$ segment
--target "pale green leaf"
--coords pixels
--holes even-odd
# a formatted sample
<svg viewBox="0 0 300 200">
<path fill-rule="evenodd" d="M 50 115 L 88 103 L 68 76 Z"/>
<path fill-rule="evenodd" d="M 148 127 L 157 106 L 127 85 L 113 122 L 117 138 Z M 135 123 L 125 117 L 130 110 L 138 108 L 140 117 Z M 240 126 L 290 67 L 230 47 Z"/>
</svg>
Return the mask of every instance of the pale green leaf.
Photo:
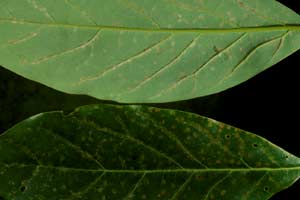
<svg viewBox="0 0 300 200">
<path fill-rule="evenodd" d="M 82 107 L 67 115 L 60 112 L 45 113 L 30 118 L 20 123 L 0 136 L 0 196 L 6 200 L 120 200 L 124 199 L 147 200 L 194 200 L 208 200 L 212 199 L 223 200 L 263 200 L 267 199 L 277 192 L 289 186 L 300 177 L 300 159 L 290 154 L 262 138 L 258 136 L 198 115 L 178 111 L 139 106 L 128 106 L 96 105 Z"/>
<path fill-rule="evenodd" d="M 300 48 L 300 16 L 286 7 L 274 0 L 117 0 L 0 0 L 0 65 L 23 76 L 64 92 L 78 94 L 86 94 L 97 98 L 122 102 L 163 102 L 187 99 L 207 95 L 221 91 L 236 85 L 250 78 L 286 57 Z"/>
</svg>

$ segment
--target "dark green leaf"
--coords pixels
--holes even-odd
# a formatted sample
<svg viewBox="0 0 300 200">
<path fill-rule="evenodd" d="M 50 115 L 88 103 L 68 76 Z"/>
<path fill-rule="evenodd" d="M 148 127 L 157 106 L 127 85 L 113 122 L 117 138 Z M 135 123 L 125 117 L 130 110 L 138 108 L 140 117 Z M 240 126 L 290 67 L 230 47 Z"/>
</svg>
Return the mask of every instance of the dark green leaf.
<svg viewBox="0 0 300 200">
<path fill-rule="evenodd" d="M 95 200 L 104 199 L 108 200 L 135 199 L 139 200 L 174 199 L 186 200 L 197 199 L 207 200 L 211 199 L 234 200 L 266 200 L 275 193 L 289 186 L 300 177 L 300 159 L 286 152 L 273 144 L 258 136 L 198 115 L 178 111 L 139 106 L 127 106 L 97 105 L 82 107 L 70 114 L 66 115 L 60 112 L 45 113 L 29 118 L 0 136 L 0 196 L 10 200 L 59 200 Z"/>
<path fill-rule="evenodd" d="M 300 16 L 274 0 L 159 0 L 88 0 L 58 0 L 54 1 L 44 0 L 0 0 L 0 64 L 8 69 L 28 78 L 37 81 L 64 92 L 78 94 L 87 94 L 97 98 L 122 102 L 163 102 L 194 98 L 218 92 L 238 84 L 250 78 L 281 60 L 300 48 Z"/>
</svg>

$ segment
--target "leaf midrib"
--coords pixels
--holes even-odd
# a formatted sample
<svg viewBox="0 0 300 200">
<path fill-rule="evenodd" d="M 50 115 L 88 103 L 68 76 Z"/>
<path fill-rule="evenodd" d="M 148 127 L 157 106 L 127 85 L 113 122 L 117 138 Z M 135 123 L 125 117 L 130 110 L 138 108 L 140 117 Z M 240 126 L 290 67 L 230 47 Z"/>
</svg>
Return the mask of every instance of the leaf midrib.
<svg viewBox="0 0 300 200">
<path fill-rule="evenodd" d="M 262 171 L 267 171 L 271 172 L 282 171 L 299 171 L 299 177 L 300 175 L 300 166 L 294 167 L 282 167 L 272 168 L 268 167 L 252 168 L 203 168 L 195 169 L 191 168 L 177 169 L 155 169 L 151 170 L 143 169 L 134 170 L 126 169 L 92 169 L 74 168 L 70 167 L 50 166 L 46 165 L 28 164 L 3 164 L 8 168 L 17 166 L 22 167 L 32 167 L 37 168 L 52 169 L 64 171 L 74 171 L 95 172 L 116 173 L 177 173 L 184 172 L 188 173 L 219 172 L 241 172 Z"/>
<path fill-rule="evenodd" d="M 239 32 L 259 32 L 276 31 L 285 30 L 300 31 L 300 25 L 294 24 L 278 25 L 268 26 L 248 27 L 226 28 L 222 29 L 214 28 L 201 28 L 197 29 L 193 28 L 189 29 L 161 28 L 160 29 L 154 28 L 145 28 L 123 27 L 114 26 L 96 25 L 88 25 L 78 24 L 56 23 L 51 23 L 34 21 L 22 20 L 10 19 L 6 19 L 0 18 L 0 22 L 6 22 L 14 24 L 24 24 L 39 25 L 51 27 L 63 27 L 67 28 L 90 29 L 97 30 L 102 29 L 120 31 L 128 31 L 151 32 L 161 32 L 184 33 L 216 33 Z"/>
</svg>

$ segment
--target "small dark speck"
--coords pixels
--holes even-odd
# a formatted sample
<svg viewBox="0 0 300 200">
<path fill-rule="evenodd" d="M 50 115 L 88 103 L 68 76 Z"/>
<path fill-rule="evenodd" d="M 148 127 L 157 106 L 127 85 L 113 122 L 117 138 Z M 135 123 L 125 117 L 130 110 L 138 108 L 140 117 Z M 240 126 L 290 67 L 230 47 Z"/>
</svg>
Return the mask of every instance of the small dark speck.
<svg viewBox="0 0 300 200">
<path fill-rule="evenodd" d="M 21 186 L 20 189 L 21 192 L 25 192 L 26 188 L 25 186 Z"/>
<path fill-rule="evenodd" d="M 264 187 L 264 191 L 268 191 L 270 189 L 268 187 Z"/>
<path fill-rule="evenodd" d="M 138 158 L 138 156 L 134 155 L 132 157 L 133 162 L 134 160 L 135 162 Z"/>
<path fill-rule="evenodd" d="M 230 139 L 231 137 L 231 136 L 227 134 L 225 137 L 227 138 L 225 139 Z"/>
<path fill-rule="evenodd" d="M 258 146 L 258 144 L 254 143 L 252 146 L 255 148 L 259 147 Z"/>
<path fill-rule="evenodd" d="M 221 50 L 215 46 L 213 46 L 214 51 L 217 53 L 219 53 Z"/>
</svg>

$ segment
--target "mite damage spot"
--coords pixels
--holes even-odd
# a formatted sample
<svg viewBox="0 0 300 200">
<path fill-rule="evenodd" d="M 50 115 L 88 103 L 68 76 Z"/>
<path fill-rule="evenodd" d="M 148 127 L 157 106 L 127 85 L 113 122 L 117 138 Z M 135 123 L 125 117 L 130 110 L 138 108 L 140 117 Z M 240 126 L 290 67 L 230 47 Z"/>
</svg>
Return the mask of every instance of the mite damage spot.
<svg viewBox="0 0 300 200">
<path fill-rule="evenodd" d="M 134 161 L 138 160 L 138 156 L 136 155 L 134 155 L 131 157 L 133 161 Z"/>
<path fill-rule="evenodd" d="M 252 146 L 255 148 L 259 147 L 258 146 L 258 144 L 254 143 Z"/>
<path fill-rule="evenodd" d="M 26 186 L 22 185 L 19 189 L 21 193 L 22 191 L 22 193 L 26 191 Z"/>
<path fill-rule="evenodd" d="M 231 135 L 227 134 L 225 136 L 226 139 L 230 139 L 231 137 Z"/>
<path fill-rule="evenodd" d="M 266 192 L 269 191 L 269 187 L 264 187 L 264 191 Z"/>
<path fill-rule="evenodd" d="M 219 48 L 218 48 L 215 46 L 213 46 L 213 50 L 217 53 L 219 53 L 223 50 Z"/>
</svg>

